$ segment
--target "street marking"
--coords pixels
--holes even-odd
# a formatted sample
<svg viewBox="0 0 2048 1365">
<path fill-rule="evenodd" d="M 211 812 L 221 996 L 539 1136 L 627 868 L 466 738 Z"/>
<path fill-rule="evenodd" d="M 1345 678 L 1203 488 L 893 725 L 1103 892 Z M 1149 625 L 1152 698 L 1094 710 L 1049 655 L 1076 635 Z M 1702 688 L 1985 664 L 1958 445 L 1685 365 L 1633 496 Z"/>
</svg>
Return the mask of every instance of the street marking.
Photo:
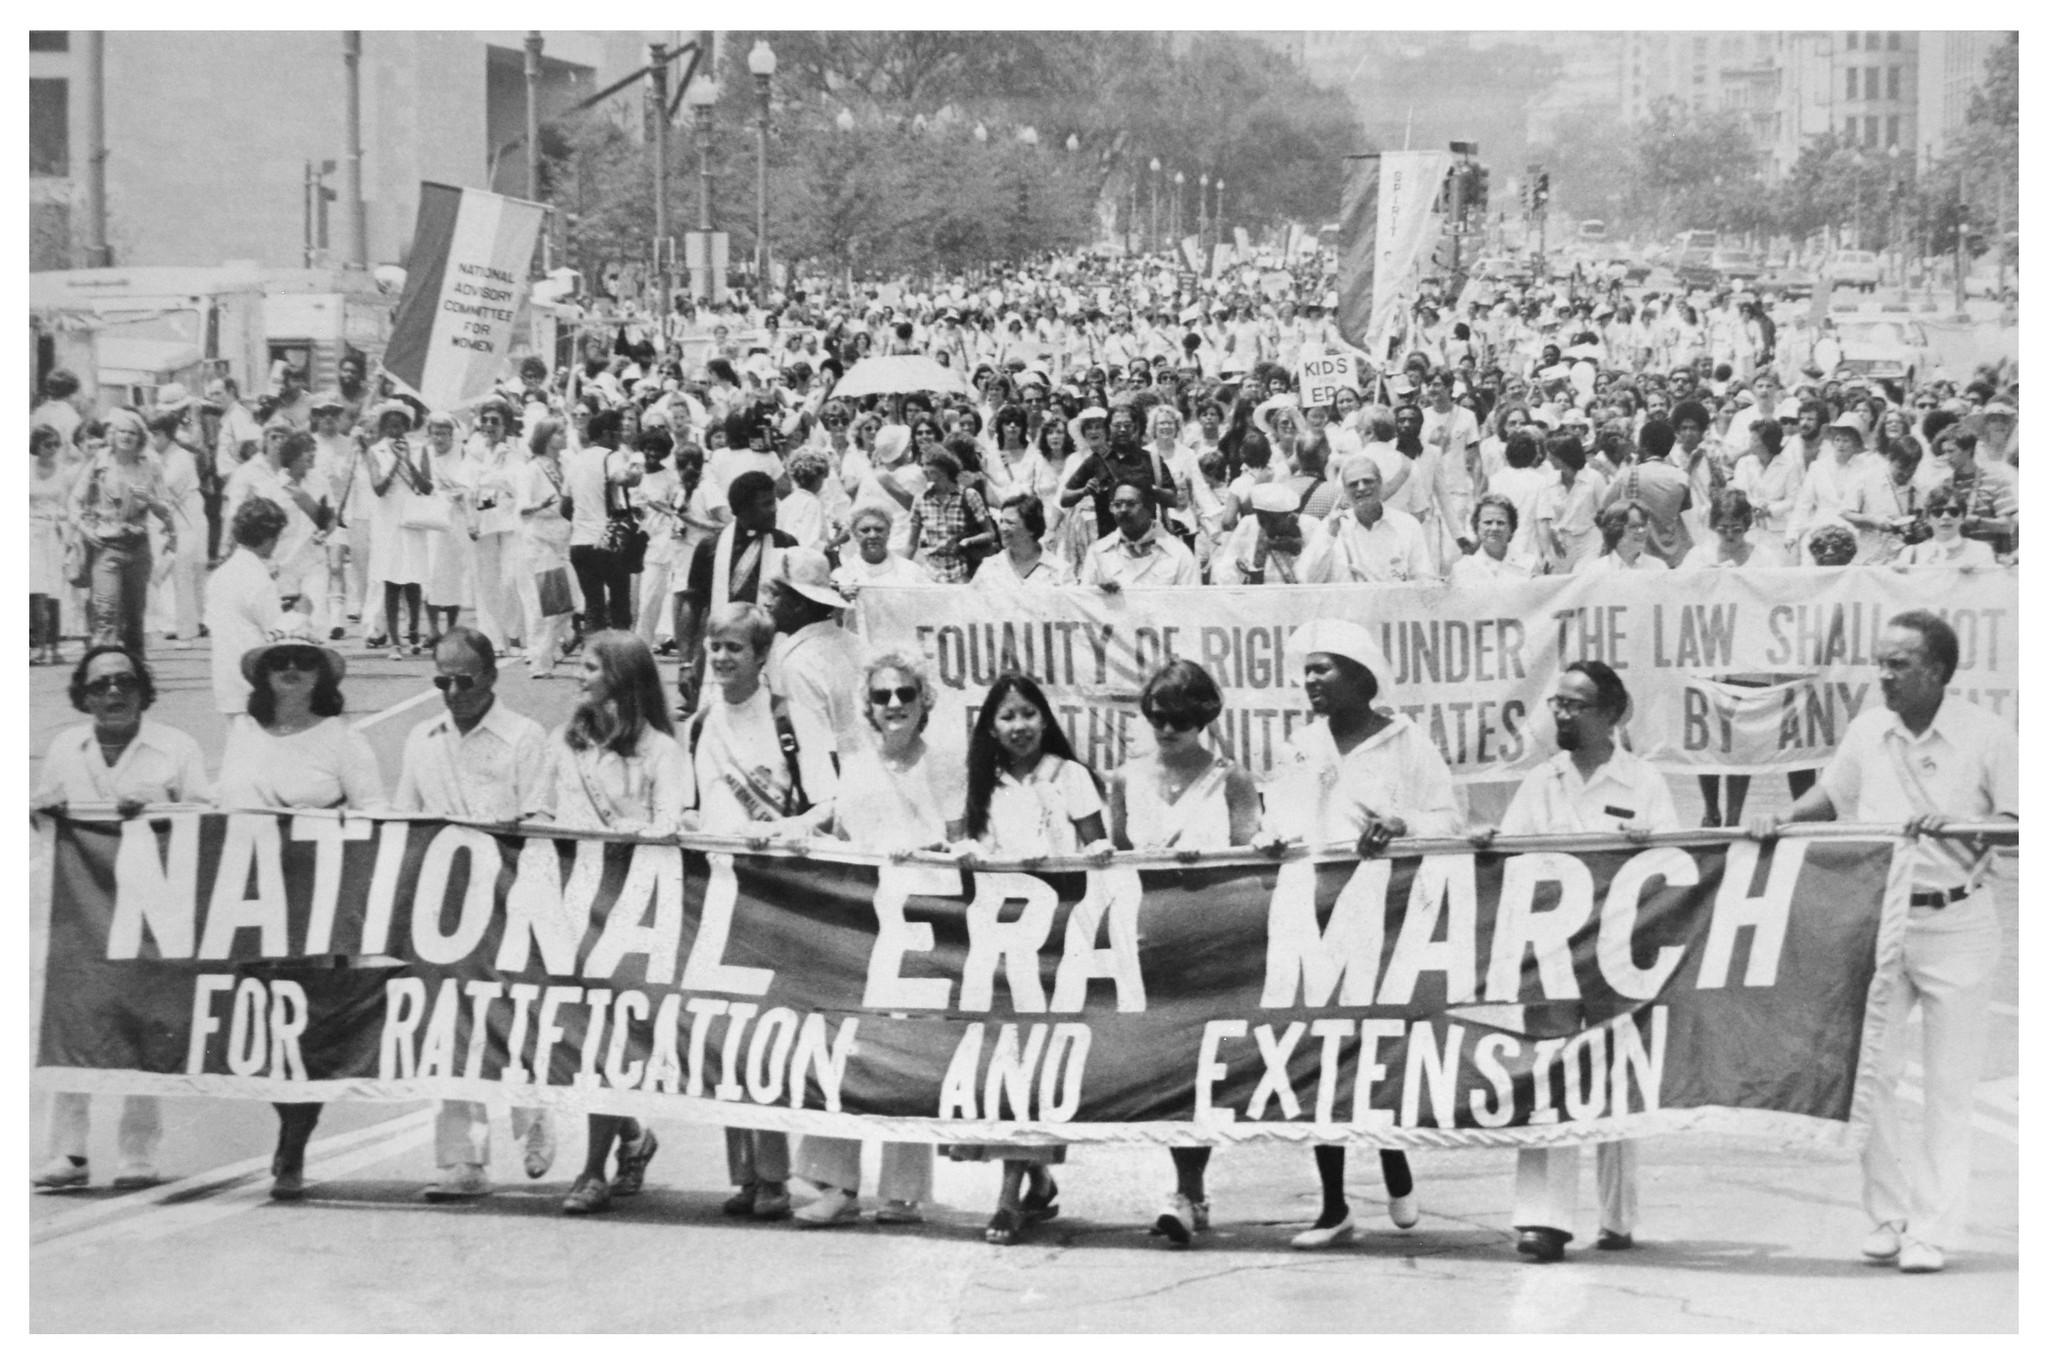
<svg viewBox="0 0 2048 1365">
<path fill-rule="evenodd" d="M 395 717 L 439 695 L 438 690 L 431 687 L 369 716 L 352 723 L 352 729 L 361 732 L 376 724 Z"/>
<path fill-rule="evenodd" d="M 190 1193 L 268 1173 L 272 1157 L 268 1154 L 231 1163 L 168 1183 L 98 1201 L 44 1221 L 32 1230 L 32 1245 L 39 1250 L 56 1243 L 67 1244 L 101 1224 L 112 1225 L 126 1213 L 142 1216 L 119 1224 L 122 1234 L 160 1212 L 171 1212 L 168 1202 Z M 413 1146 L 433 1127 L 434 1111 L 426 1110 L 314 1141 L 307 1148 L 308 1165 L 318 1158 L 323 1176 L 342 1168 L 334 1164 L 335 1158 L 351 1159 L 355 1150 L 385 1139 L 403 1139 L 403 1149 Z M 204 1197 L 173 1208 L 207 1207 Z M 222 1199 L 238 1192 L 221 1191 Z"/>
</svg>

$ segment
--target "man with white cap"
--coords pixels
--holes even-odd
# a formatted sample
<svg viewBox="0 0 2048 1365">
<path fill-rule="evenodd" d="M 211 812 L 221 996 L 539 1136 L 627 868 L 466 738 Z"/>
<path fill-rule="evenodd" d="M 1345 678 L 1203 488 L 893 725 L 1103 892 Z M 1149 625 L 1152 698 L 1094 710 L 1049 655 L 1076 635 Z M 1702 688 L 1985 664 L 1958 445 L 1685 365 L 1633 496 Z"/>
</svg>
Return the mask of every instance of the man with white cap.
<svg viewBox="0 0 2048 1365">
<path fill-rule="evenodd" d="M 831 567 L 823 551 L 798 547 L 782 554 L 777 570 L 762 587 L 760 602 L 774 620 L 778 632 L 767 661 L 768 687 L 796 710 L 803 711 L 834 736 L 839 760 L 865 744 L 869 729 L 856 690 L 867 655 L 859 636 L 838 624 L 836 613 L 852 605 L 831 583 Z"/>
<path fill-rule="evenodd" d="M 1413 516 L 1384 504 L 1381 466 L 1370 454 L 1348 456 L 1340 470 L 1351 505 L 1348 515 L 1340 510 L 1311 530 L 1302 557 L 1300 581 L 1311 583 L 1384 583 L 1436 579 L 1435 561 L 1420 523 Z"/>
<path fill-rule="evenodd" d="M 1241 519 L 1211 561 L 1211 582 L 1217 585 L 1242 586 L 1303 583 L 1299 560 L 1306 542 L 1298 513 L 1300 501 L 1296 491 L 1279 482 L 1253 485 L 1249 500 L 1254 516 Z"/>
<path fill-rule="evenodd" d="M 1326 849 L 1335 844 L 1372 858 L 1394 838 L 1457 835 L 1465 824 L 1447 764 L 1428 734 L 1404 715 L 1375 708 L 1394 673 L 1370 630 L 1354 622 L 1324 618 L 1308 622 L 1290 635 L 1286 654 L 1299 663 L 1314 721 L 1296 731 L 1279 756 L 1268 803 L 1267 828 L 1275 838 Z M 1315 1157 L 1322 1189 L 1322 1210 L 1313 1226 L 1292 1239 L 1296 1248 L 1318 1249 L 1353 1239 L 1356 1230 L 1344 1196 L 1345 1148 L 1318 1146 Z M 1382 1151 L 1381 1163 L 1389 1197 L 1389 1217 L 1399 1229 L 1411 1228 L 1420 1217 L 1405 1156 L 1397 1151 Z"/>
<path fill-rule="evenodd" d="M 1882 461 L 1868 450 L 1867 421 L 1860 412 L 1848 411 L 1825 428 L 1824 434 L 1831 448 L 1810 466 L 1793 505 L 1792 524 L 1794 537 L 1802 543 L 1808 533 L 1824 522 L 1844 522 L 1842 511 L 1856 505 L 1865 484 L 1885 473 Z M 1875 549 L 1880 539 L 1876 532 L 1858 532 L 1858 562 L 1864 562 Z"/>
<path fill-rule="evenodd" d="M 1507 809 L 1498 832 L 1507 835 L 1620 833 L 1634 839 L 1681 828 L 1665 777 L 1616 742 L 1631 706 L 1627 689 L 1613 669 L 1601 661 L 1578 661 L 1565 666 L 1548 703 L 1560 751 L 1522 781 Z M 1517 1252 L 1539 1263 L 1562 1260 L 1575 1223 L 1580 1148 L 1575 1144 L 1519 1151 L 1512 1222 L 1518 1231 Z M 1637 1151 L 1632 1141 L 1598 1143 L 1597 1176 L 1601 1209 L 1597 1246 L 1602 1250 L 1631 1249 L 1637 1204 Z M 1543 1037 L 1574 1033 L 1598 1022 L 1585 1019 L 1578 1002 L 1530 1004 L 1522 1010 L 1522 1030 Z"/>
</svg>

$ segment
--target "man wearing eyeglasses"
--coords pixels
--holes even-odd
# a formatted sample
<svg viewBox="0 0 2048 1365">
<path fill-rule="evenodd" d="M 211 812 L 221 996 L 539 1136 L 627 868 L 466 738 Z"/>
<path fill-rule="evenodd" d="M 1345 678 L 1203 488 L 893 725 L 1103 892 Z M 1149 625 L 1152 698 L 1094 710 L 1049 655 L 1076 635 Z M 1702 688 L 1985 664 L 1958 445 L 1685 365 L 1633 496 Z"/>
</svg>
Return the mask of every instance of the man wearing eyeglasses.
<svg viewBox="0 0 2048 1365">
<path fill-rule="evenodd" d="M 415 726 L 406 741 L 394 809 L 500 824 L 547 821 L 553 813 L 552 768 L 545 729 L 496 699 L 496 653 L 488 637 L 474 628 L 459 625 L 444 633 L 434 651 L 434 685 L 442 692 L 445 714 Z M 485 1104 L 471 1101 L 442 1101 L 437 1118 L 435 1141 L 440 1179 L 423 1192 L 428 1202 L 457 1202 L 489 1195 L 489 1120 Z M 547 1173 L 556 1147 L 546 1110 L 513 1107 L 513 1136 L 523 1144 L 525 1173 L 536 1180 Z"/>
<path fill-rule="evenodd" d="M 1597 660 L 1567 664 L 1548 703 L 1560 752 L 1522 781 L 1501 821 L 1500 834 L 1618 833 L 1635 840 L 1681 827 L 1665 778 L 1646 762 L 1618 745 L 1616 735 L 1631 709 L 1627 688 L 1611 667 Z M 1576 1219 L 1579 1146 L 1522 1149 L 1518 1157 L 1513 1222 L 1518 1232 L 1517 1252 L 1537 1262 L 1562 1261 Z M 1633 1141 L 1598 1143 L 1596 1176 L 1601 1207 L 1597 1248 L 1610 1251 L 1632 1249 L 1637 1206 L 1637 1153 Z M 1585 1019 L 1578 1001 L 1532 1003 L 1524 1007 L 1524 1031 L 1539 1036 L 1569 1034 L 1601 1022 Z"/>
</svg>

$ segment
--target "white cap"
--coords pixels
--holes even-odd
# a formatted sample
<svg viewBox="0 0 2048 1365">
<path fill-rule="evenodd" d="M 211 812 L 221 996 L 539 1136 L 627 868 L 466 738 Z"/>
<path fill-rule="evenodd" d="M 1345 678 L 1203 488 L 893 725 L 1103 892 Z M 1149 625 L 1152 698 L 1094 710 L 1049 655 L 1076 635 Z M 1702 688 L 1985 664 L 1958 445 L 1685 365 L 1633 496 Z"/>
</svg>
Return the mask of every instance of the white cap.
<svg viewBox="0 0 2048 1365">
<path fill-rule="evenodd" d="M 1330 618 L 1318 618 L 1296 629 L 1288 639 L 1287 652 L 1294 660 L 1304 660 L 1312 654 L 1323 653 L 1350 659 L 1368 669 L 1378 683 L 1377 700 L 1386 700 L 1393 674 L 1392 669 L 1370 630 L 1357 623 Z"/>
</svg>

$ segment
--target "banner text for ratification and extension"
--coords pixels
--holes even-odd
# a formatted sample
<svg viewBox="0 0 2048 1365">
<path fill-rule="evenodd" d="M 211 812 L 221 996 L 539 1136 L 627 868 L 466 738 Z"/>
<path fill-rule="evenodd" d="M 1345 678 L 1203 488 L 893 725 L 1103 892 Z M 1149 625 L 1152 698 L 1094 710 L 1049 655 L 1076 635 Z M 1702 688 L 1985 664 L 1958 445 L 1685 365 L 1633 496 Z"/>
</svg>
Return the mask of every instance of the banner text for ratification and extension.
<svg viewBox="0 0 2048 1365">
<path fill-rule="evenodd" d="M 1524 1144 L 1712 1125 L 1784 1136 L 1835 1138 L 1854 1122 L 1904 904 L 1890 838 L 1844 835 L 1763 845 L 1708 837 L 1646 847 L 1543 847 L 1383 858 L 980 870 L 843 853 L 753 857 L 678 845 L 340 815 L 182 812 L 128 820 L 57 819 L 38 1067 L 61 1088 L 294 1099 L 468 1098 L 921 1141 L 1034 1137 L 1120 1140 L 1361 1139 L 1395 1145 Z"/>
<path fill-rule="evenodd" d="M 1376 630 L 1392 670 L 1383 701 L 1424 727 L 1461 781 L 1519 777 L 1554 749 L 1541 706 L 1563 664 L 1585 657 L 1610 662 L 1630 689 L 1634 709 L 1626 731 L 1634 751 L 1665 771 L 1773 772 L 1821 767 L 1856 714 L 1881 705 L 1874 652 L 1886 619 L 1907 608 L 1933 608 L 1957 629 L 1961 655 L 1952 691 L 2017 722 L 2018 631 L 2016 570 L 1957 571 L 1848 568 L 1545 577 L 1473 591 L 1410 585 L 1141 589 L 1110 595 L 1088 588 L 1023 590 L 1015 600 L 977 588 L 867 588 L 859 598 L 861 628 L 872 644 L 922 652 L 942 698 L 930 738 L 939 751 L 956 758 L 989 682 L 1003 669 L 1020 669 L 1043 685 L 1080 757 L 1103 772 L 1121 765 L 1144 736 L 1136 698 L 1150 674 L 1173 656 L 1202 664 L 1222 687 L 1226 709 L 1211 734 L 1220 749 L 1263 777 L 1290 734 L 1312 719 L 1285 643 L 1296 626 L 1322 615 L 1357 621 Z"/>
</svg>

